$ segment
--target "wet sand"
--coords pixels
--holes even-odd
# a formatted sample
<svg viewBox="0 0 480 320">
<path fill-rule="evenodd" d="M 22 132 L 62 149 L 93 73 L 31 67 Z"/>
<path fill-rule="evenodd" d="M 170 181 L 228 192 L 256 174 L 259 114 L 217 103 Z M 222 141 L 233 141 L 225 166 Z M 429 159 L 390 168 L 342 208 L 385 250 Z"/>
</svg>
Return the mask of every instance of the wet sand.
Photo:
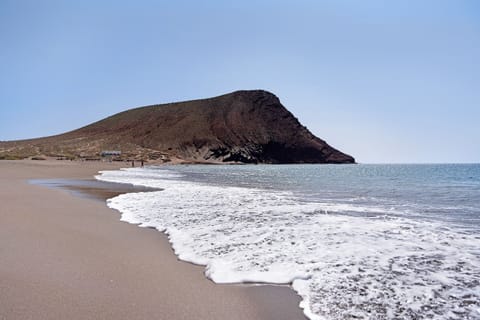
<svg viewBox="0 0 480 320">
<path fill-rule="evenodd" d="M 129 184 L 112 183 L 110 182 L 100 181 L 93 178 L 86 179 L 32 179 L 28 180 L 29 183 L 56 189 L 65 190 L 69 191 L 72 195 L 86 198 L 99 200 L 104 202 L 108 199 L 124 193 L 139 192 L 158 191 L 162 189 L 151 188 L 142 186 L 136 186 Z"/>
<path fill-rule="evenodd" d="M 299 297 L 288 287 L 273 286 L 217 285 L 205 278 L 202 267 L 179 261 L 173 252 L 165 235 L 152 229 L 142 228 L 119 221 L 119 213 L 107 207 L 103 199 L 126 191 L 115 186 L 108 187 L 94 183 L 91 178 L 100 170 L 117 169 L 121 164 L 116 163 L 20 160 L 16 161 L 0 161 L 0 319 L 306 319 L 298 307 Z M 45 178 L 54 184 L 47 187 Z M 68 181 L 77 181 L 78 185 L 73 184 Z"/>
</svg>

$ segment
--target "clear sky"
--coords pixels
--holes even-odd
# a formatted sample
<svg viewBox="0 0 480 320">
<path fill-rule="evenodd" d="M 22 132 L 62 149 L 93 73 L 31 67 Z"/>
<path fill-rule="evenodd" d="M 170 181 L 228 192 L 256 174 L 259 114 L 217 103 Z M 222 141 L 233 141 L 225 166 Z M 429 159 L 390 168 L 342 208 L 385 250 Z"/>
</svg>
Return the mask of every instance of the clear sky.
<svg viewBox="0 0 480 320">
<path fill-rule="evenodd" d="M 276 94 L 287 108 L 314 133 L 339 149 L 352 155 L 360 162 L 480 162 L 480 1 L 443 0 L 361 1 L 277 1 L 48 1 L 0 0 L 0 140 L 28 138 L 55 134 L 77 128 L 131 107 L 214 96 L 240 89 L 266 89 Z"/>
</svg>

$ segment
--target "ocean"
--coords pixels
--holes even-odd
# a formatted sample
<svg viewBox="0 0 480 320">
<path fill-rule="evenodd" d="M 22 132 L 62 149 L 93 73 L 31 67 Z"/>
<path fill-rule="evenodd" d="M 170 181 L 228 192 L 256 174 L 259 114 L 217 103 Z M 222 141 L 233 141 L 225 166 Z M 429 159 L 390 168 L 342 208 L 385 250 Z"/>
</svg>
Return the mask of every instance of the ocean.
<svg viewBox="0 0 480 320">
<path fill-rule="evenodd" d="M 180 259 L 205 266 L 205 275 L 216 283 L 262 283 L 289 284 L 302 298 L 301 306 L 309 319 L 480 319 L 480 164 L 360 165 L 192 165 L 133 168 L 115 171 L 102 171 L 96 178 L 104 181 L 125 183 L 163 189 L 159 191 L 122 194 L 107 201 L 109 206 L 120 211 L 122 220 L 145 227 L 153 227 L 168 234 L 172 247 Z"/>
</svg>

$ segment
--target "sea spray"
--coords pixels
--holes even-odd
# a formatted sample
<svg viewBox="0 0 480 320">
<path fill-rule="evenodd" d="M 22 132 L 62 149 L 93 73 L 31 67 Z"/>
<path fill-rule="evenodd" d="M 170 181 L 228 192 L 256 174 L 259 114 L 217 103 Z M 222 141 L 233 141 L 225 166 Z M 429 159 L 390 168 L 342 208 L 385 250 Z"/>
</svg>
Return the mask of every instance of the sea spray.
<svg viewBox="0 0 480 320">
<path fill-rule="evenodd" d="M 190 179 L 171 169 L 146 168 L 101 172 L 97 179 L 114 182 L 129 183 L 165 189 L 161 191 L 124 194 L 107 201 L 108 205 L 122 213 L 122 220 L 166 232 L 177 255 L 183 260 L 206 266 L 206 276 L 218 283 L 258 282 L 291 284 L 302 298 L 301 306 L 310 319 L 342 319 L 349 318 L 372 319 L 415 318 L 460 319 L 480 319 L 480 238 L 477 233 L 451 227 L 444 222 L 413 218 L 415 214 L 402 215 L 402 203 L 394 207 L 382 205 L 382 201 L 363 203 L 308 197 L 301 198 L 297 192 L 247 186 L 243 187 L 202 183 L 200 179 Z"/>
</svg>

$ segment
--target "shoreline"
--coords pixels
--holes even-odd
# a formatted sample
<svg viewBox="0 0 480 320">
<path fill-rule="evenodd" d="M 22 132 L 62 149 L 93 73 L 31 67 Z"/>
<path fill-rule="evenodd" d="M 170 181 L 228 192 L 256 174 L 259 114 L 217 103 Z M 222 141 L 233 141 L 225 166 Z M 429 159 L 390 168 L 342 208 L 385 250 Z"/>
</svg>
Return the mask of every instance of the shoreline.
<svg viewBox="0 0 480 320">
<path fill-rule="evenodd" d="M 0 264 L 0 319 L 93 318 L 122 319 L 307 319 L 299 307 L 300 297 L 289 287 L 285 286 L 240 284 L 236 285 L 217 285 L 205 277 L 203 267 L 180 261 L 174 254 L 165 234 L 149 228 L 142 228 L 120 221 L 120 213 L 107 207 L 106 202 L 75 196 L 66 191 L 28 183 L 32 179 L 69 179 L 94 180 L 93 175 L 100 170 L 119 169 L 124 164 L 83 162 L 56 161 L 2 160 L 0 164 L 0 194 L 3 199 L 0 215 L 0 238 L 2 257 Z M 107 191 L 102 197 L 111 197 Z"/>
</svg>

